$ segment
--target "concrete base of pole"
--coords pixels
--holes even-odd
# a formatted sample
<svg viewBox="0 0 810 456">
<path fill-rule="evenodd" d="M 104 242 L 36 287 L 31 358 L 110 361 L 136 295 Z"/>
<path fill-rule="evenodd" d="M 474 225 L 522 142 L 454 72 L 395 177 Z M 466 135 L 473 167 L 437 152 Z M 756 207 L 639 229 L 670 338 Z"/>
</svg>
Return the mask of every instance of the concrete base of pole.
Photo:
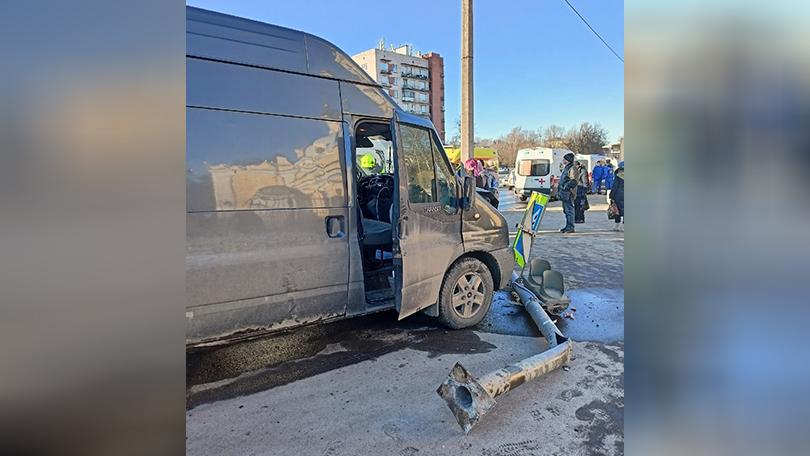
<svg viewBox="0 0 810 456">
<path fill-rule="evenodd" d="M 468 372 L 460 363 L 456 363 L 447 379 L 440 385 L 437 392 L 445 401 L 465 433 L 469 432 L 494 405 L 497 397 L 524 383 L 539 377 L 560 367 L 570 360 L 573 345 L 562 334 L 543 309 L 539 301 L 527 288 L 513 281 L 512 286 L 549 344 L 549 348 L 543 352 L 485 375 L 478 379 Z"/>
<path fill-rule="evenodd" d="M 495 404 L 495 398 L 526 382 L 534 379 L 560 367 L 569 361 L 572 349 L 571 341 L 566 342 L 536 355 L 487 374 L 479 380 L 467 371 L 460 363 L 456 363 L 446 381 L 438 388 L 437 392 L 445 401 L 465 433 L 469 432 Z"/>
</svg>

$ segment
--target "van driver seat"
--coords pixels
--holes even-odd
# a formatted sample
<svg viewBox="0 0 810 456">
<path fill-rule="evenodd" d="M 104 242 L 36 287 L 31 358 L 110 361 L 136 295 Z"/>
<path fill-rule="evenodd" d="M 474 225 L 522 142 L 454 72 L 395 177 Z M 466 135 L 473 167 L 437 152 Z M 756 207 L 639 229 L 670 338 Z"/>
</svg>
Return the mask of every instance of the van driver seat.
<svg viewBox="0 0 810 456">
<path fill-rule="evenodd" d="M 390 245 L 392 242 L 392 224 L 372 219 L 363 218 L 362 221 L 364 235 L 363 244 L 370 247 L 380 247 Z"/>
</svg>

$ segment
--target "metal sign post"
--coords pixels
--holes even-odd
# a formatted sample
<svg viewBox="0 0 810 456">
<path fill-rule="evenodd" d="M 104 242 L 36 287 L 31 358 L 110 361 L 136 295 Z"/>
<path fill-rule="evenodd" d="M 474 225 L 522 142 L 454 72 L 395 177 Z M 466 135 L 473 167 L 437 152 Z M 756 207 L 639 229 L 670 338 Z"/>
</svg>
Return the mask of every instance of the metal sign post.
<svg viewBox="0 0 810 456">
<path fill-rule="evenodd" d="M 532 192 L 522 219 L 518 227 L 513 247 L 516 263 L 521 269 L 521 276 L 528 261 L 534 238 L 536 235 L 543 215 L 546 207 L 549 201 L 549 196 L 545 194 L 537 192 Z"/>
</svg>

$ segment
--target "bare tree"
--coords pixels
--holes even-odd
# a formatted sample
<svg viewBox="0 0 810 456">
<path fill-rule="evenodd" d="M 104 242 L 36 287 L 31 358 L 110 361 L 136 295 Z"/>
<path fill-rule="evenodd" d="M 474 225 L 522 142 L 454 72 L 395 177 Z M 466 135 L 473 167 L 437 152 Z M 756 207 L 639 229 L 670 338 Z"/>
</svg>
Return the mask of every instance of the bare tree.
<svg viewBox="0 0 810 456">
<path fill-rule="evenodd" d="M 564 128 L 558 125 L 552 124 L 544 129 L 542 135 L 542 144 L 544 147 L 555 148 L 566 148 L 565 137 L 566 133 Z"/>
<path fill-rule="evenodd" d="M 492 146 L 495 150 L 501 163 L 510 165 L 514 163 L 517 155 L 517 151 L 524 148 L 540 146 L 541 140 L 541 136 L 537 131 L 524 129 L 521 127 L 515 127 L 507 134 L 498 138 L 493 142 Z"/>
<path fill-rule="evenodd" d="M 460 133 L 461 131 L 461 120 L 458 116 L 455 122 L 455 133 L 449 138 L 448 145 L 453 145 L 457 146 L 460 145 L 461 139 Z"/>
<path fill-rule="evenodd" d="M 525 129 L 521 127 L 515 127 L 508 133 L 495 139 L 476 138 L 476 146 L 488 146 L 494 148 L 501 163 L 511 166 L 515 161 L 519 149 L 541 146 L 552 148 L 565 148 L 577 153 L 584 154 L 600 153 L 606 141 L 607 133 L 600 125 L 584 122 L 577 127 L 573 127 L 567 131 L 563 127 L 553 124 L 545 128 L 536 130 Z M 456 123 L 460 126 L 460 118 Z"/>
<path fill-rule="evenodd" d="M 455 122 L 455 133 L 450 137 L 446 143 L 446 145 L 460 147 L 461 139 L 461 119 L 457 118 Z M 484 143 L 491 143 L 493 140 L 487 138 L 475 137 L 474 140 L 475 146 L 480 146 Z M 477 129 L 477 124 L 475 124 L 474 129 L 478 130 Z"/>
<path fill-rule="evenodd" d="M 494 140 L 490 138 L 484 138 L 476 136 L 475 139 L 475 146 L 478 147 L 492 147 Z"/>
<path fill-rule="evenodd" d="M 603 147 L 606 142 L 607 134 L 606 130 L 598 124 L 592 124 L 584 121 L 579 127 L 573 127 L 566 133 L 563 141 L 566 148 L 576 153 L 583 154 L 588 154 L 601 153 Z"/>
</svg>

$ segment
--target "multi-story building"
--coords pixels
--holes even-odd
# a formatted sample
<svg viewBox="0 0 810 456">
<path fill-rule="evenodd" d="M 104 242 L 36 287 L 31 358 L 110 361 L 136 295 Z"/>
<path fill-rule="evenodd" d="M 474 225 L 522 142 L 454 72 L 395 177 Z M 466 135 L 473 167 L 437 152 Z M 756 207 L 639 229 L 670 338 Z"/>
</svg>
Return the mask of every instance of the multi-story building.
<svg viewBox="0 0 810 456">
<path fill-rule="evenodd" d="M 617 142 L 604 145 L 602 149 L 602 153 L 608 157 L 615 159 L 617 163 L 624 160 L 624 137 L 622 136 Z"/>
<path fill-rule="evenodd" d="M 404 110 L 431 119 L 443 142 L 445 137 L 444 106 L 444 70 L 442 57 L 436 53 L 421 54 L 406 45 L 386 50 L 382 40 L 379 46 L 352 56 L 354 60 L 394 98 Z"/>
</svg>

